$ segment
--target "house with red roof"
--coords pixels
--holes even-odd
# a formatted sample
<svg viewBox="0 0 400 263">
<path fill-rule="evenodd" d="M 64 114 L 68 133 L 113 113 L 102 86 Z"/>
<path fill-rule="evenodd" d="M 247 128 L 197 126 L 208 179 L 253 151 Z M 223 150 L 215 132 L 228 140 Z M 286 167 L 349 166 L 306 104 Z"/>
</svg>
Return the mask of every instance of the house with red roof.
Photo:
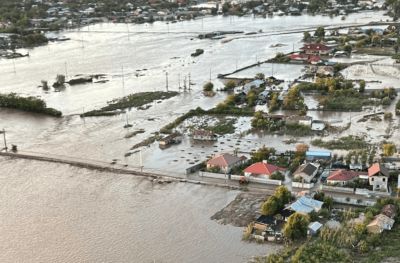
<svg viewBox="0 0 400 263">
<path fill-rule="evenodd" d="M 332 184 L 337 185 L 337 184 L 341 185 L 345 185 L 357 178 L 358 178 L 360 174 L 357 172 L 343 169 L 339 169 L 341 170 L 332 171 L 328 177 L 327 180 L 327 184 Z"/>
<path fill-rule="evenodd" d="M 389 172 L 382 164 L 378 163 L 374 163 L 370 168 L 369 166 L 368 172 L 369 184 L 373 187 L 373 191 L 375 191 L 388 192 L 388 188 Z"/>
<path fill-rule="evenodd" d="M 322 62 L 322 60 L 320 56 L 316 55 L 300 53 L 301 54 L 295 53 L 293 54 L 291 54 L 288 56 L 292 62 L 296 62 L 305 63 L 314 64 L 314 65 Z"/>
<path fill-rule="evenodd" d="M 233 168 L 241 165 L 245 162 L 246 158 L 247 157 L 241 156 L 243 157 L 238 157 L 234 155 L 227 153 L 222 153 L 224 154 L 219 154 L 208 160 L 206 164 L 208 169 L 216 168 L 220 170 L 221 172 L 225 173 L 229 173 Z"/>
<path fill-rule="evenodd" d="M 308 43 L 310 44 L 306 44 L 299 50 L 302 50 L 305 54 L 310 55 L 324 56 L 329 55 L 330 51 L 331 53 L 331 48 L 323 44 L 319 43 Z"/>
<path fill-rule="evenodd" d="M 267 179 L 275 172 L 283 172 L 287 169 L 279 167 L 269 163 L 266 161 L 261 161 L 263 162 L 258 162 L 251 165 L 244 170 L 244 173 L 246 177 L 250 177 L 251 176 L 261 178 L 259 177 L 263 177 Z"/>
</svg>

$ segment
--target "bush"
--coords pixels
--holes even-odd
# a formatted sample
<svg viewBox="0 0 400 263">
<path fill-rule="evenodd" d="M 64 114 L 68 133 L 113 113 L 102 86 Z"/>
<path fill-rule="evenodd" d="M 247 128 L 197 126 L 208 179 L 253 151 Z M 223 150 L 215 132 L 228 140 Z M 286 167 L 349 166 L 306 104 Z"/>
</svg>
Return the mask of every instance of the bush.
<svg viewBox="0 0 400 263">
<path fill-rule="evenodd" d="M 281 173 L 279 172 L 275 172 L 271 174 L 270 179 L 274 180 L 278 180 L 283 181 L 285 180 L 285 176 Z"/>
<path fill-rule="evenodd" d="M 214 87 L 213 83 L 211 82 L 207 82 L 203 87 L 203 91 L 206 92 L 212 92 Z"/>
<path fill-rule="evenodd" d="M 350 258 L 345 252 L 340 250 L 336 247 L 330 244 L 326 243 L 316 242 L 308 243 L 301 246 L 296 252 L 292 258 L 291 263 L 313 263 L 328 262 L 332 263 L 336 262 L 341 263 L 351 262 Z"/>
<path fill-rule="evenodd" d="M 225 85 L 224 90 L 227 91 L 233 90 L 236 86 L 236 82 L 233 80 L 229 80 Z"/>
<path fill-rule="evenodd" d="M 393 114 L 390 112 L 385 112 L 384 115 L 384 119 L 387 120 L 391 120 L 393 118 Z"/>
</svg>

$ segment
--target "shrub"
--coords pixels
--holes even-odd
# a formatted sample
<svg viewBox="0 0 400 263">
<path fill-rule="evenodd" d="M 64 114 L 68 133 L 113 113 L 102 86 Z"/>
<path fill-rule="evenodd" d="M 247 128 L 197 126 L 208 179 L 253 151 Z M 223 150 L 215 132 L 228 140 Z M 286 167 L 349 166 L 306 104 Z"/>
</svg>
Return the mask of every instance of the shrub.
<svg viewBox="0 0 400 263">
<path fill-rule="evenodd" d="M 203 91 L 206 92 L 212 92 L 214 87 L 213 83 L 211 82 L 207 82 L 203 87 Z"/>
</svg>

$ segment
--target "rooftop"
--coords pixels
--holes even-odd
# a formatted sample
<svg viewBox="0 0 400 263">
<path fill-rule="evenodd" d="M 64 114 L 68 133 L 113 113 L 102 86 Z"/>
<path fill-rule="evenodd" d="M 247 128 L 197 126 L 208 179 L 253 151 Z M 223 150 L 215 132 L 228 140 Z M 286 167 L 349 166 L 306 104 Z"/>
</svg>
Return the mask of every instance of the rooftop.
<svg viewBox="0 0 400 263">
<path fill-rule="evenodd" d="M 259 162 L 251 165 L 244 170 L 245 173 L 249 173 L 257 175 L 264 175 L 262 174 L 270 175 L 277 171 L 284 171 L 285 169 L 266 162 Z"/>
<path fill-rule="evenodd" d="M 368 176 L 374 176 L 380 173 L 383 175 L 388 177 L 389 176 L 389 172 L 388 171 L 382 164 L 378 163 L 374 163 L 368 170 Z"/>
<path fill-rule="evenodd" d="M 208 161 L 207 164 L 210 165 L 222 167 L 226 167 L 237 163 L 241 161 L 242 159 L 238 157 L 228 153 L 224 153 L 224 154 L 217 155 Z"/>
<path fill-rule="evenodd" d="M 328 177 L 327 180 L 332 181 L 348 181 L 353 179 L 359 176 L 359 173 L 355 172 L 356 171 L 351 171 L 343 169 L 339 169 L 341 170 L 332 171 Z"/>
</svg>

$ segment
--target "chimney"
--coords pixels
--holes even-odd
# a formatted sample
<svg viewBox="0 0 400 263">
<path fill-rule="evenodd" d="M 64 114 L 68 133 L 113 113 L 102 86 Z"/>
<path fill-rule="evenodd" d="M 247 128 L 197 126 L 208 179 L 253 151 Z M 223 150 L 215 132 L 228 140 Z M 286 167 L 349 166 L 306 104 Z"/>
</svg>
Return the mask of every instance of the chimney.
<svg viewBox="0 0 400 263">
<path fill-rule="evenodd" d="M 269 162 L 266 160 L 261 161 L 266 164 Z"/>
</svg>

